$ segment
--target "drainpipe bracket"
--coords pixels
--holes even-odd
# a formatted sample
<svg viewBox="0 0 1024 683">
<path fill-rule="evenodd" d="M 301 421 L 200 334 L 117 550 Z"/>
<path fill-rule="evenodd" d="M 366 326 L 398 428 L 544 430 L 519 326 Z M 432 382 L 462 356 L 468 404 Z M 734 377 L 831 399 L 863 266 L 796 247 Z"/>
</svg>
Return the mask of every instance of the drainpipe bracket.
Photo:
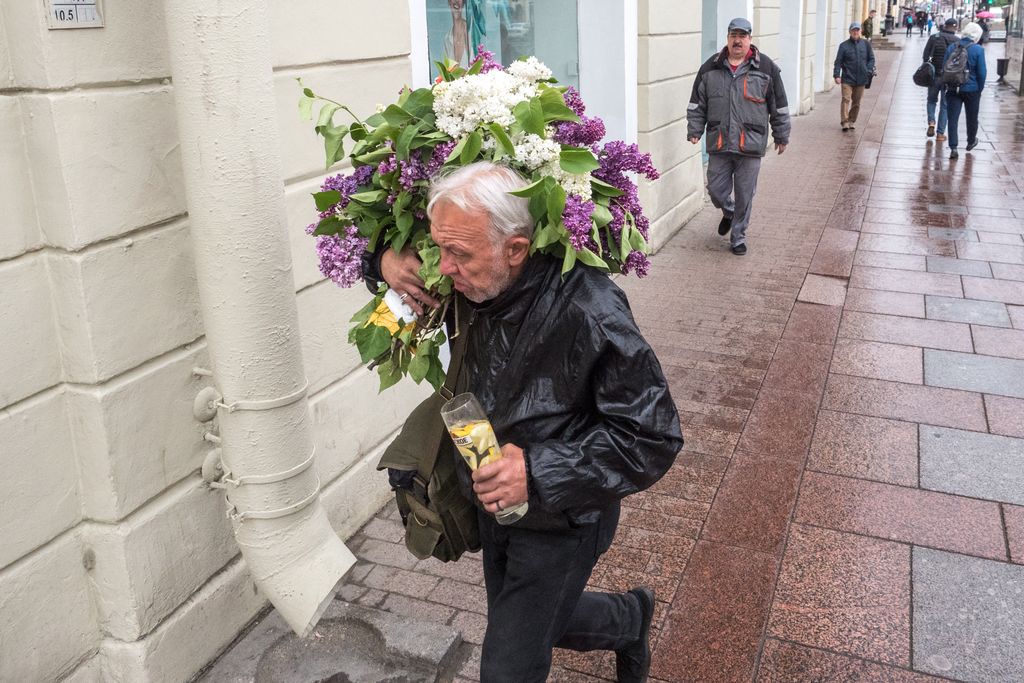
<svg viewBox="0 0 1024 683">
<path fill-rule="evenodd" d="M 221 448 L 214 448 L 209 451 L 204 460 L 201 471 L 203 480 L 212 488 L 225 488 L 225 485 L 220 481 L 225 474 L 225 472 L 221 457 L 222 453 Z"/>
<path fill-rule="evenodd" d="M 321 482 L 317 476 L 317 483 L 312 493 L 305 498 L 289 506 L 268 510 L 255 510 L 239 511 L 234 504 L 228 501 L 227 517 L 237 524 L 247 519 L 258 519 L 265 520 L 283 517 L 293 514 L 303 509 L 317 500 L 319 496 Z"/>
<path fill-rule="evenodd" d="M 196 420 L 204 423 L 213 420 L 217 414 L 217 409 L 222 399 L 220 392 L 213 386 L 207 386 L 200 390 L 196 395 L 193 406 L 193 414 Z"/>
<path fill-rule="evenodd" d="M 228 403 L 222 402 L 222 397 L 218 396 L 218 401 L 216 407 L 226 409 L 229 413 L 238 410 L 248 410 L 252 411 L 265 410 L 269 410 L 289 405 L 304 398 L 307 394 L 309 384 L 307 379 L 299 390 L 273 399 L 244 401 L 236 401 Z"/>
</svg>

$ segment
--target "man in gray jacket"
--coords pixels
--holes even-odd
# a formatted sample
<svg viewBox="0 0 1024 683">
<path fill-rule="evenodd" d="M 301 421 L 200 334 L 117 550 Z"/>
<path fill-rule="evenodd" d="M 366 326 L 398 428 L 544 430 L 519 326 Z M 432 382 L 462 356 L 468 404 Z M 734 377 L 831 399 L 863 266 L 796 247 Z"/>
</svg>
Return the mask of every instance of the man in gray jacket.
<svg viewBox="0 0 1024 683">
<path fill-rule="evenodd" d="M 747 252 L 745 233 L 749 222 L 761 159 L 767 151 L 769 122 L 777 153 L 782 154 L 787 146 L 791 127 L 787 100 L 779 67 L 751 43 L 751 24 L 746 18 L 735 18 L 729 24 L 727 46 L 703 64 L 697 74 L 688 107 L 688 140 L 697 145 L 706 128 L 706 146 L 709 157 L 707 174 L 708 192 L 714 206 L 722 211 L 723 217 L 718 228 L 719 235 L 732 234 L 730 239 L 732 254 L 743 255 Z"/>
</svg>

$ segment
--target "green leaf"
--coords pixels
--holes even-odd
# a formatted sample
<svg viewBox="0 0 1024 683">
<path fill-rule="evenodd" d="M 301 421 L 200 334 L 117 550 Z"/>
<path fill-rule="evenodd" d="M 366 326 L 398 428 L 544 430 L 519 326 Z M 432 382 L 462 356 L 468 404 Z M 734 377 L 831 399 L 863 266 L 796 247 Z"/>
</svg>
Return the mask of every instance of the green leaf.
<svg viewBox="0 0 1024 683">
<path fill-rule="evenodd" d="M 479 74 L 483 66 L 484 59 L 477 58 L 471 65 L 467 72 L 467 75 L 474 75 Z"/>
<path fill-rule="evenodd" d="M 358 142 L 366 138 L 368 134 L 367 128 L 363 124 L 357 123 L 353 123 L 350 127 L 350 135 L 353 141 Z"/>
<path fill-rule="evenodd" d="M 413 118 L 411 114 L 396 104 L 391 104 L 381 113 L 385 121 L 391 126 L 400 127 L 409 123 Z"/>
<path fill-rule="evenodd" d="M 532 246 L 536 249 L 542 249 L 546 247 L 559 242 L 561 238 L 562 231 L 558 229 L 557 224 L 553 225 L 549 223 L 546 223 L 535 232 L 532 242 Z"/>
<path fill-rule="evenodd" d="M 468 137 L 465 145 L 460 155 L 460 160 L 463 165 L 467 165 L 476 159 L 482 147 L 482 136 L 479 131 L 473 131 Z"/>
<path fill-rule="evenodd" d="M 364 324 L 368 319 L 370 315 L 380 303 L 381 299 L 380 297 L 375 297 L 350 318 L 350 322 L 358 324 Z"/>
<path fill-rule="evenodd" d="M 347 222 L 342 219 L 338 216 L 328 216 L 320 221 L 312 235 L 331 235 L 338 234 L 347 226 Z"/>
<path fill-rule="evenodd" d="M 383 117 L 381 113 L 375 113 L 370 116 L 366 118 L 363 122 L 367 127 L 371 128 L 375 128 L 379 126 L 385 122 Z"/>
<path fill-rule="evenodd" d="M 389 349 L 392 339 L 392 334 L 385 328 L 380 326 L 372 325 L 365 329 L 371 330 L 361 344 L 356 343 L 363 363 L 368 363 Z"/>
<path fill-rule="evenodd" d="M 322 105 L 319 114 L 316 129 L 333 127 L 332 126 L 333 115 L 340 109 L 340 105 L 329 103 Z"/>
<path fill-rule="evenodd" d="M 415 354 L 409 363 L 408 369 L 409 375 L 418 385 L 426 376 L 429 370 L 430 362 L 430 340 L 426 340 L 418 346 Z"/>
<path fill-rule="evenodd" d="M 523 130 L 528 133 L 532 133 L 543 137 L 544 131 L 544 125 L 543 110 L 538 100 L 535 98 L 532 100 L 519 102 L 513 109 L 513 114 L 517 122 Z"/>
<path fill-rule="evenodd" d="M 300 98 L 298 105 L 300 117 L 303 120 L 311 120 L 312 116 L 312 108 L 314 100 L 311 96 L 304 94 Z M 311 92 L 308 88 L 305 92 Z"/>
<path fill-rule="evenodd" d="M 445 373 L 435 349 L 434 353 L 430 359 L 428 371 L 426 377 L 427 381 L 437 390 L 444 384 L 445 378 Z"/>
<path fill-rule="evenodd" d="M 577 252 L 571 248 L 567 248 L 564 255 L 561 273 L 563 276 L 574 267 L 577 257 Z"/>
<path fill-rule="evenodd" d="M 424 118 L 432 115 L 434 99 L 432 90 L 429 88 L 420 88 L 410 93 L 408 98 L 403 106 L 404 110 L 416 118 Z"/>
<path fill-rule="evenodd" d="M 544 88 L 540 94 L 539 97 L 545 122 L 549 123 L 553 121 L 566 121 L 579 122 L 579 118 L 569 107 L 565 105 L 563 95 L 555 88 Z"/>
<path fill-rule="evenodd" d="M 623 195 L 623 191 L 603 181 L 592 177 L 591 180 L 592 191 L 597 194 L 609 197 L 617 197 Z"/>
<path fill-rule="evenodd" d="M 595 156 L 590 150 L 569 147 L 564 149 L 560 153 L 560 166 L 565 172 L 573 174 L 583 174 L 588 173 L 599 168 L 600 166 Z"/>
<path fill-rule="evenodd" d="M 380 382 L 379 391 L 382 392 L 400 381 L 402 377 L 401 369 L 395 364 L 393 360 L 389 360 L 377 367 L 377 371 L 380 378 Z"/>
<path fill-rule="evenodd" d="M 529 209 L 531 216 L 535 222 L 543 219 L 547 213 L 547 192 L 543 189 L 539 192 L 531 196 L 529 200 Z"/>
<path fill-rule="evenodd" d="M 403 129 L 396 142 L 395 150 L 397 158 L 403 161 L 407 160 L 409 157 L 410 146 L 413 140 L 419 132 L 420 128 L 420 124 L 406 126 Z"/>
<path fill-rule="evenodd" d="M 600 269 L 605 271 L 609 270 L 608 266 L 605 261 L 588 248 L 584 248 L 576 253 L 579 261 L 583 263 Z"/>
<path fill-rule="evenodd" d="M 500 149 L 508 156 L 514 157 L 515 153 L 515 149 L 511 140 L 502 126 L 496 123 L 492 123 L 487 127 L 498 143 Z M 516 195 L 519 196 L 529 196 L 527 195 Z"/>
<path fill-rule="evenodd" d="M 339 202 L 341 197 L 340 192 L 336 190 L 331 190 L 314 193 L 312 194 L 315 204 L 317 210 L 321 212 L 326 211 Z"/>
<path fill-rule="evenodd" d="M 629 221 L 624 221 L 619 238 L 619 261 L 624 263 L 631 249 L 630 240 L 631 233 L 633 229 Z"/>
<path fill-rule="evenodd" d="M 344 157 L 343 139 L 348 132 L 348 126 L 339 126 L 341 127 L 321 128 L 321 132 L 324 138 L 325 144 L 325 155 L 326 169 Z"/>
<path fill-rule="evenodd" d="M 543 192 L 545 189 L 545 178 L 541 178 L 518 190 L 509 192 L 509 194 L 519 197 L 531 197 Z"/>
<path fill-rule="evenodd" d="M 311 98 L 315 98 L 315 95 L 313 91 L 309 88 L 303 88 L 303 94 L 308 97 Z M 301 80 L 297 79 L 300 83 L 301 85 Z"/>
<path fill-rule="evenodd" d="M 461 157 L 462 152 L 468 142 L 469 136 L 463 136 L 449 154 L 444 163 L 448 163 L 456 159 Z"/>
<path fill-rule="evenodd" d="M 397 216 L 396 222 L 398 230 L 403 234 L 408 235 L 414 223 L 414 215 L 410 212 L 403 212 Z"/>
<path fill-rule="evenodd" d="M 383 147 L 374 150 L 370 152 L 353 157 L 354 162 L 357 162 L 357 165 L 370 165 L 375 164 L 390 156 L 393 152 L 389 148 Z"/>
<path fill-rule="evenodd" d="M 350 199 L 361 204 L 370 204 L 383 200 L 388 194 L 387 190 L 378 189 L 355 193 L 350 195 Z"/>
<path fill-rule="evenodd" d="M 547 213 L 548 219 L 551 224 L 557 225 L 561 222 L 562 216 L 566 203 L 566 192 L 561 186 L 556 184 L 547 194 Z"/>
<path fill-rule="evenodd" d="M 613 216 L 607 208 L 599 203 L 595 202 L 592 218 L 598 227 L 602 227 L 612 222 Z"/>
</svg>

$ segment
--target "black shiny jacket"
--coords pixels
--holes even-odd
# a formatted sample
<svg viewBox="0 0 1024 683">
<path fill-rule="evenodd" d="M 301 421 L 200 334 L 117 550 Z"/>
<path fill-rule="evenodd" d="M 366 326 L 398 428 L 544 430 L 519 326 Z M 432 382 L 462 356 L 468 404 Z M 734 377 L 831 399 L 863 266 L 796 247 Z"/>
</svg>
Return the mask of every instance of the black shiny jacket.
<svg viewBox="0 0 1024 683">
<path fill-rule="evenodd" d="M 564 528 L 606 520 L 614 528 L 620 499 L 651 486 L 668 471 L 683 443 L 678 414 L 657 357 L 637 328 L 624 292 L 600 271 L 580 264 L 561 278 L 560 261 L 535 254 L 508 290 L 489 302 L 462 307 L 471 311 L 468 346 L 457 388 L 474 392 L 490 417 L 500 443 L 514 443 L 524 449 L 529 470 L 530 511 L 516 526 L 537 529 Z M 479 505 L 472 491 L 469 469 L 458 467 L 464 494 Z"/>
</svg>

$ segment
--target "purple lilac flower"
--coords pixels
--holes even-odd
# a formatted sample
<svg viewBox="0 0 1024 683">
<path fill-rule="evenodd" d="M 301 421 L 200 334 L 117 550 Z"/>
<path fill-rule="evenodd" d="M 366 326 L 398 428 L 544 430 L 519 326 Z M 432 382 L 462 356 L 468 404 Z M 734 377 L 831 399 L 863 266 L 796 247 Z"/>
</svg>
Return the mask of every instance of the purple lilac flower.
<svg viewBox="0 0 1024 683">
<path fill-rule="evenodd" d="M 635 272 L 638 278 L 643 278 L 648 274 L 650 263 L 646 255 L 640 251 L 634 250 L 630 252 L 622 266 L 622 274 L 627 275 L 632 271 Z"/>
<path fill-rule="evenodd" d="M 356 192 L 358 188 L 369 183 L 374 171 L 372 166 L 361 166 L 349 175 L 339 174 L 325 179 L 321 187 L 322 191 L 338 190 L 341 196 L 340 201 L 328 211 L 321 214 L 321 218 L 334 213 L 336 209 L 344 209 L 348 204 L 350 195 Z"/>
<path fill-rule="evenodd" d="M 582 117 L 585 111 L 585 106 L 579 93 L 574 87 L 569 86 L 563 94 L 563 98 L 566 106 L 572 110 L 578 116 Z"/>
<path fill-rule="evenodd" d="M 606 131 L 605 125 L 600 117 L 592 117 L 580 116 L 580 123 L 567 121 L 558 123 L 556 127 L 554 138 L 558 143 L 582 147 L 590 147 L 597 144 L 604 136 Z"/>
<path fill-rule="evenodd" d="M 566 204 L 562 214 L 562 221 L 569 235 L 570 243 L 573 249 L 577 250 L 594 245 L 591 235 L 593 226 L 591 217 L 595 207 L 594 203 L 583 199 L 576 195 L 567 195 Z"/>
<path fill-rule="evenodd" d="M 474 59 L 474 63 L 479 60 L 483 60 L 483 64 L 480 73 L 486 73 L 490 71 L 503 69 L 502 65 L 498 62 L 494 60 L 494 52 L 486 50 L 482 43 L 476 46 L 476 58 Z"/>
<path fill-rule="evenodd" d="M 391 173 L 398 169 L 399 163 L 395 154 L 391 154 L 379 163 L 376 170 L 381 176 Z"/>
<path fill-rule="evenodd" d="M 345 288 L 350 287 L 361 278 L 361 255 L 365 251 L 368 239 L 359 236 L 358 229 L 354 226 L 349 226 L 345 231 L 344 235 L 321 235 L 316 238 L 316 250 L 319 257 L 319 270 L 324 276 L 329 278 L 339 286 Z"/>
<path fill-rule="evenodd" d="M 454 140 L 437 145 L 434 149 L 430 159 L 426 162 L 426 176 L 428 179 L 434 176 L 441 168 L 445 160 L 457 144 Z"/>
<path fill-rule="evenodd" d="M 625 172 L 632 172 L 646 177 L 651 180 L 656 180 L 661 176 L 654 167 L 649 154 L 640 152 L 636 144 L 627 144 L 622 141 L 609 141 L 597 154 L 600 168 L 593 173 L 594 176 L 625 191 L 627 185 L 634 184 L 625 176 Z"/>
</svg>

